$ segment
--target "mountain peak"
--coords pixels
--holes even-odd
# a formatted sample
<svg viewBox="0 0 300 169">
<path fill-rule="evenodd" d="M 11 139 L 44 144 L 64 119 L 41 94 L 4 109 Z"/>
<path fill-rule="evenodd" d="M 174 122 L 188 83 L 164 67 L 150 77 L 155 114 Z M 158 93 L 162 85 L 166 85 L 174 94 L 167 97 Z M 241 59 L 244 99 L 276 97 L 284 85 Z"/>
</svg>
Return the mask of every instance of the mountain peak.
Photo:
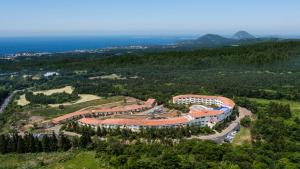
<svg viewBox="0 0 300 169">
<path fill-rule="evenodd" d="M 251 39 L 255 39 L 256 37 L 245 31 L 239 31 L 233 35 L 232 39 L 238 40 Z"/>
</svg>

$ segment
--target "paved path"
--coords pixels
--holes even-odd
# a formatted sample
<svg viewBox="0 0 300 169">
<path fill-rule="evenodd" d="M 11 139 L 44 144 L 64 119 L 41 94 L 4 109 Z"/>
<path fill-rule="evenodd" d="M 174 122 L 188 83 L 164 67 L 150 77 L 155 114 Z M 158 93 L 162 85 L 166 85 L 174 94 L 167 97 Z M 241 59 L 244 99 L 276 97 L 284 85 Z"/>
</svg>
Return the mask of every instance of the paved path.
<svg viewBox="0 0 300 169">
<path fill-rule="evenodd" d="M 0 114 L 3 113 L 6 108 L 15 94 L 20 91 L 22 90 L 17 90 L 15 91 L 14 91 L 5 99 L 3 103 L 0 107 Z"/>
<path fill-rule="evenodd" d="M 63 126 L 61 125 L 57 125 L 46 129 L 48 131 L 53 132 L 57 135 L 59 135 L 61 127 Z M 71 132 L 63 130 L 62 132 L 64 135 L 71 136 L 76 136 L 80 137 L 81 135 L 77 133 L 73 132 Z"/>
<path fill-rule="evenodd" d="M 252 114 L 252 112 L 245 108 L 241 107 L 239 107 L 239 116 L 235 121 L 231 122 L 231 124 L 225 129 L 220 133 L 212 134 L 213 135 L 199 136 L 193 136 L 190 138 L 194 138 L 204 140 L 211 140 L 216 142 L 219 143 L 223 142 L 224 138 L 226 137 L 228 133 L 232 132 L 234 130 L 238 129 L 240 125 L 240 120 L 246 116 L 251 116 Z"/>
</svg>

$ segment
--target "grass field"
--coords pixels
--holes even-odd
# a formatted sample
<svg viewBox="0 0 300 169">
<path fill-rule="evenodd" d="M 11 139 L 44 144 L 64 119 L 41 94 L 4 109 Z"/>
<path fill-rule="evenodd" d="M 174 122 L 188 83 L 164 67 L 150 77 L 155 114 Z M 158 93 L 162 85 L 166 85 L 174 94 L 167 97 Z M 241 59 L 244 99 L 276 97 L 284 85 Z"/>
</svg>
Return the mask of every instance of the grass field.
<svg viewBox="0 0 300 169">
<path fill-rule="evenodd" d="M 58 116 L 61 115 L 73 112 L 90 106 L 95 106 L 109 103 L 114 102 L 123 101 L 124 99 L 125 98 L 121 96 L 118 96 L 114 97 L 110 97 L 105 99 L 101 99 L 89 101 L 76 104 L 68 105 L 64 106 L 64 109 L 60 109 L 57 107 L 42 106 L 40 107 L 34 108 L 28 107 L 26 111 L 29 111 L 31 115 L 36 116 L 42 116 L 48 118 L 46 119 L 50 119 Z"/>
<path fill-rule="evenodd" d="M 82 152 L 78 154 L 74 156 L 75 157 L 71 159 L 66 161 L 57 163 L 43 168 L 44 169 L 103 169 L 107 168 L 104 162 L 99 159 L 95 158 L 95 153 L 93 152 Z"/>
<path fill-rule="evenodd" d="M 285 100 L 274 100 L 262 99 L 252 98 L 248 98 L 252 101 L 255 101 L 260 104 L 270 104 L 268 103 L 273 102 L 285 104 L 289 104 L 291 108 L 293 116 L 296 117 L 300 118 L 300 102 Z"/>
<path fill-rule="evenodd" d="M 251 133 L 249 128 L 241 127 L 239 132 L 237 134 L 233 140 L 232 144 L 235 145 L 241 145 L 246 143 L 249 144 L 251 143 Z"/>
<path fill-rule="evenodd" d="M 19 106 L 24 106 L 30 104 L 30 102 L 26 100 L 25 95 L 24 93 L 23 95 L 21 95 L 19 99 L 16 101 Z"/>
<path fill-rule="evenodd" d="M 71 94 L 74 90 L 72 86 L 65 86 L 64 88 L 60 88 L 56 89 L 47 90 L 32 92 L 35 94 L 39 94 L 41 93 L 48 96 L 53 94 L 56 93 L 61 93 L 65 92 L 69 94 Z M 18 100 L 16 100 L 16 101 L 18 105 L 23 106 L 30 104 L 30 103 L 27 99 L 26 101 L 25 94 L 23 94 L 23 96 L 22 94 Z"/>
<path fill-rule="evenodd" d="M 95 152 L 70 151 L 68 152 L 43 153 L 14 154 L 0 155 L 0 169 L 13 169 L 17 168 L 24 169 L 101 169 L 108 168 L 105 163 L 99 159 L 95 158 Z"/>
<path fill-rule="evenodd" d="M 69 102 L 58 104 L 50 104 L 47 106 L 54 107 L 59 107 L 59 105 L 69 106 L 75 104 L 77 104 L 85 102 L 89 102 L 89 101 L 101 99 L 101 98 L 95 95 L 87 94 L 79 94 L 80 99 L 77 100 L 73 102 Z M 67 87 L 56 89 L 46 90 L 42 91 L 38 91 L 34 92 L 34 94 L 38 94 L 41 93 L 48 96 L 53 94 L 56 93 L 60 93 L 65 92 L 69 94 L 71 94 L 73 91 L 74 90 L 72 86 L 65 86 Z M 25 94 L 23 94 L 23 96 L 22 94 L 18 100 L 16 100 L 17 104 L 21 106 L 25 106 L 31 103 L 25 98 Z"/>
</svg>

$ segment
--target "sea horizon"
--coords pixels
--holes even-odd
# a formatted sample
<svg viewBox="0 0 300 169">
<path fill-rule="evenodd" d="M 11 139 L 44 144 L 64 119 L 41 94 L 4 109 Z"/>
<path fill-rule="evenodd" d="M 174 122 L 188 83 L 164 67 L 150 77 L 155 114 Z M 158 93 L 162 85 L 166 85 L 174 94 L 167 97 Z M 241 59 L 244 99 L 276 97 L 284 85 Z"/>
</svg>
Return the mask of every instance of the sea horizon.
<svg viewBox="0 0 300 169">
<path fill-rule="evenodd" d="M 92 50 L 109 48 L 116 47 L 139 46 L 169 45 L 175 44 L 177 42 L 181 40 L 196 38 L 196 35 L 166 35 L 162 36 L 156 35 L 101 35 L 95 36 L 89 35 L 75 36 L 38 36 L 0 37 L 0 56 L 7 56 L 25 52 L 42 53 L 51 53 L 66 52 L 80 50 Z"/>
</svg>

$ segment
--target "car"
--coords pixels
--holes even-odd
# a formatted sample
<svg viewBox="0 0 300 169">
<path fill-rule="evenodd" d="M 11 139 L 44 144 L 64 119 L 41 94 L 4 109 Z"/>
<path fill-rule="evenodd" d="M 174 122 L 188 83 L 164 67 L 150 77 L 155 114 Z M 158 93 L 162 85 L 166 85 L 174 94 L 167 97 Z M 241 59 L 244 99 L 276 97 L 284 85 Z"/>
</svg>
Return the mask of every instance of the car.
<svg viewBox="0 0 300 169">
<path fill-rule="evenodd" d="M 237 131 L 234 131 L 230 133 L 230 135 L 235 136 L 237 133 Z"/>
</svg>

